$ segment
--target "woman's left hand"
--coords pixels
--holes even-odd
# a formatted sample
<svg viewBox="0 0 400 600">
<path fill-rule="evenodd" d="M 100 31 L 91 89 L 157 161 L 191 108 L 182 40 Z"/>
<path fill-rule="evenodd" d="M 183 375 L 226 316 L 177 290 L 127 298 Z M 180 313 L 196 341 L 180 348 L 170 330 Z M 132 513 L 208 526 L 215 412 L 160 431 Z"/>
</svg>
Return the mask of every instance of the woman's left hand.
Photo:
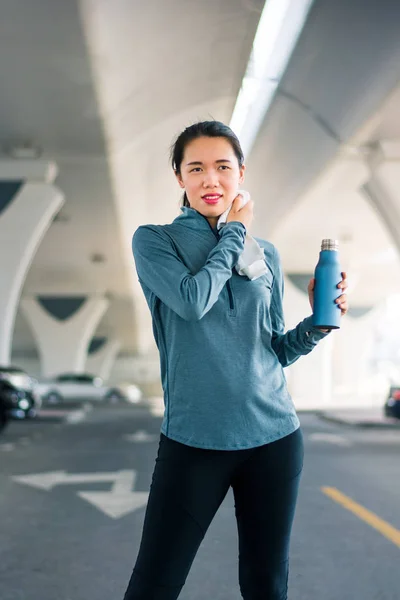
<svg viewBox="0 0 400 600">
<path fill-rule="evenodd" d="M 341 312 L 341 316 L 344 316 L 348 311 L 348 307 L 347 294 L 343 293 L 348 287 L 346 273 L 342 271 L 342 280 L 338 283 L 337 287 L 342 291 L 341 295 L 334 301 L 339 305 Z M 315 280 L 313 277 L 308 284 L 308 292 L 310 304 L 313 310 Z"/>
</svg>

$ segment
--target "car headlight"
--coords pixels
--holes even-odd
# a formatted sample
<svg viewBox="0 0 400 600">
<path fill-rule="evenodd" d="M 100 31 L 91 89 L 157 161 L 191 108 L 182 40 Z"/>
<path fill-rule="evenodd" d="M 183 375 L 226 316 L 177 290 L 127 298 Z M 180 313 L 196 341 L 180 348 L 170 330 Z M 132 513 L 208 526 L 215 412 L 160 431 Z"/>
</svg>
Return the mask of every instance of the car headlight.
<svg viewBox="0 0 400 600">
<path fill-rule="evenodd" d="M 18 393 L 16 391 L 12 390 L 8 391 L 8 396 L 12 404 L 18 405 L 19 403 L 20 398 Z"/>
<path fill-rule="evenodd" d="M 141 391 L 137 386 L 131 385 L 127 385 L 124 391 L 129 401 L 133 402 L 137 402 L 141 400 L 142 395 Z"/>
<path fill-rule="evenodd" d="M 21 399 L 18 403 L 18 406 L 23 410 L 27 410 L 30 406 L 30 405 L 29 401 L 25 399 Z"/>
</svg>

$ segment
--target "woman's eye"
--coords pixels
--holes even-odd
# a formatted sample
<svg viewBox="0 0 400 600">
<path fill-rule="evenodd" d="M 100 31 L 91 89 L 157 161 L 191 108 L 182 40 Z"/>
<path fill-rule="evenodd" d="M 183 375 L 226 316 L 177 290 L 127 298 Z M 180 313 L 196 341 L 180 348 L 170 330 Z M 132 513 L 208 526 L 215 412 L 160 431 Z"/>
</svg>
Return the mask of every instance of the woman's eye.
<svg viewBox="0 0 400 600">
<path fill-rule="evenodd" d="M 190 170 L 190 173 L 194 172 L 198 172 L 200 171 L 200 167 L 195 167 L 197 168 L 194 168 Z"/>
</svg>

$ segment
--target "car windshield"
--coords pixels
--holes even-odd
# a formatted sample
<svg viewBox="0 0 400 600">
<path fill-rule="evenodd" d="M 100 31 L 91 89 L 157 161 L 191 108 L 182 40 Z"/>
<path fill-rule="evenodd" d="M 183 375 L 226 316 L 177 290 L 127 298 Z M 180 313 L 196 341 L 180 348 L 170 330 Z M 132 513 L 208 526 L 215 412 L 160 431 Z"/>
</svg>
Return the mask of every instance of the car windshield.
<svg viewBox="0 0 400 600">
<path fill-rule="evenodd" d="M 11 366 L 5 367 L 7 366 L 0 366 L 0 373 L 14 373 L 25 374 L 25 373 L 22 369 L 15 367 Z"/>
<path fill-rule="evenodd" d="M 94 376 L 86 374 L 62 374 L 57 377 L 55 381 L 62 382 L 87 383 L 91 383 L 92 384 L 95 378 Z"/>
</svg>

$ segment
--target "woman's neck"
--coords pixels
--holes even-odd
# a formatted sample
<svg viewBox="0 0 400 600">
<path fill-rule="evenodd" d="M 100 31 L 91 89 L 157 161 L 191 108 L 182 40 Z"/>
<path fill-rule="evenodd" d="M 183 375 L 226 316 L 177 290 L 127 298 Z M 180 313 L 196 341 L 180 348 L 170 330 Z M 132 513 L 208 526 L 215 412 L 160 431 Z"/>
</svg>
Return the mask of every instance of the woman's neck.
<svg viewBox="0 0 400 600">
<path fill-rule="evenodd" d="M 206 218 L 210 225 L 213 229 L 216 229 L 219 217 L 206 217 Z"/>
</svg>

